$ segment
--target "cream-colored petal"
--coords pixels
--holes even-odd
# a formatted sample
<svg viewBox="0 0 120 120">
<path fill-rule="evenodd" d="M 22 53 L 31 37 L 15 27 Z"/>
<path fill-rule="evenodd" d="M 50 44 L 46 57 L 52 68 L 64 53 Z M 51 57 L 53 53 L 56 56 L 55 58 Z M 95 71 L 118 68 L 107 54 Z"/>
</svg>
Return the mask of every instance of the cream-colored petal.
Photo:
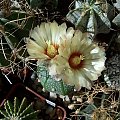
<svg viewBox="0 0 120 120">
<path fill-rule="evenodd" d="M 70 47 L 71 41 L 73 39 L 67 39 L 67 37 L 66 36 L 62 36 L 62 39 L 60 36 L 60 45 L 58 46 L 61 46 L 67 49 L 68 48 Z"/>
<path fill-rule="evenodd" d="M 97 58 L 99 57 L 96 58 L 92 57 L 89 59 L 88 60 L 85 56 L 84 62 L 84 65 L 93 65 L 98 64 L 99 61 L 103 62 L 104 63 L 105 63 L 106 57 L 100 56 L 102 57 Z M 93 58 L 95 59 L 92 59 Z"/>
<path fill-rule="evenodd" d="M 103 55 L 102 52 L 98 52 L 100 53 L 96 53 L 90 54 L 91 53 L 84 54 L 84 55 L 87 61 L 88 60 L 94 60 L 92 61 L 100 59 Z"/>
<path fill-rule="evenodd" d="M 70 81 L 71 84 L 76 86 L 75 87 L 75 88 L 77 91 L 81 89 L 81 87 L 86 87 L 90 89 L 90 87 L 91 87 L 89 83 L 84 77 L 80 71 L 76 70 L 77 71 L 73 71 L 72 78 L 71 75 L 69 76 L 68 77 Z M 68 82 L 69 82 L 69 81 L 68 80 Z"/>
<path fill-rule="evenodd" d="M 92 59 L 97 58 L 102 58 L 100 57 L 105 56 L 105 52 L 97 46 L 96 47 L 91 50 L 92 51 L 88 50 L 90 51 L 87 50 L 84 52 L 85 56 L 88 56 L 85 58 L 90 59 L 94 58 Z M 95 56 L 96 56 L 96 57 L 95 58 Z"/>
<path fill-rule="evenodd" d="M 45 23 L 45 28 L 46 32 L 47 40 L 52 41 L 52 37 L 50 25 L 52 23 Z"/>
<path fill-rule="evenodd" d="M 79 76 L 81 75 L 79 71 L 77 70 L 72 70 L 73 72 L 73 76 L 74 74 L 73 79 L 73 80 L 75 87 L 76 90 L 80 90 L 81 88 L 82 87 L 80 82 L 79 81 Z"/>
<path fill-rule="evenodd" d="M 74 33 L 74 29 L 71 27 L 69 28 L 68 29 L 66 33 L 68 35 L 66 36 L 68 40 L 72 38 Z"/>
<path fill-rule="evenodd" d="M 100 74 L 103 69 L 104 71 L 105 67 L 105 62 L 106 58 L 104 57 L 102 57 L 98 59 L 85 60 L 85 62 L 84 62 L 86 69 L 88 66 L 92 66 L 92 70 L 93 70 Z M 94 67 L 94 68 L 93 69 L 93 67 Z"/>
<path fill-rule="evenodd" d="M 66 23 L 61 23 L 63 24 L 59 25 L 59 28 L 62 33 L 65 34 L 66 32 L 67 27 Z"/>
<path fill-rule="evenodd" d="M 105 69 L 105 64 L 104 66 L 105 60 L 104 58 L 101 58 L 96 65 L 95 63 L 94 66 L 95 70 L 100 72 Z"/>
<path fill-rule="evenodd" d="M 102 70 L 103 71 L 105 69 L 104 62 L 105 64 L 105 60 L 96 60 L 96 62 L 91 61 L 87 61 L 86 64 L 85 63 L 83 70 L 85 68 L 86 69 L 90 72 L 95 73 L 93 74 L 98 74 L 99 77 Z"/>
<path fill-rule="evenodd" d="M 71 53 L 71 52 L 70 48 L 67 44 L 65 48 L 65 46 L 60 46 L 58 49 L 58 51 L 59 55 L 63 57 L 68 60 Z M 64 51 L 64 52 L 63 53 L 63 51 Z"/>
<path fill-rule="evenodd" d="M 77 43 L 81 41 L 82 35 L 84 33 L 80 32 L 82 31 L 76 30 L 72 39 L 74 39 L 71 41 L 77 42 Z"/>
<path fill-rule="evenodd" d="M 41 46 L 45 48 L 47 47 L 47 45 L 43 37 L 41 37 L 41 33 L 42 34 L 40 30 L 40 27 L 38 26 L 34 28 L 34 31 L 38 34 L 39 38 L 40 39 L 35 39 L 37 43 Z"/>
<path fill-rule="evenodd" d="M 59 62 L 56 60 L 55 61 L 56 57 L 54 60 L 54 58 L 49 62 L 51 63 L 50 67 L 54 67 L 52 68 L 56 71 L 56 74 L 62 74 L 65 68 L 67 67 L 68 69 L 68 66 L 65 60 L 63 60 L 63 65 L 58 65 L 61 63 Z M 52 70 L 52 69 L 51 68 L 51 70 Z M 55 70 L 55 69 L 56 69 L 57 70 Z"/>
<path fill-rule="evenodd" d="M 84 87 L 88 89 L 91 89 L 91 83 L 86 80 L 85 75 L 81 72 L 79 76 L 78 75 L 79 81 L 79 85 L 80 83 L 81 87 Z"/>
<path fill-rule="evenodd" d="M 91 43 L 91 41 L 88 41 L 84 39 L 77 44 L 79 44 L 79 48 L 78 48 L 81 53 L 85 54 L 87 54 L 85 53 L 89 51 L 85 51 L 90 47 Z"/>
<path fill-rule="evenodd" d="M 40 40 L 40 38 L 36 31 L 34 30 L 30 33 L 30 37 L 34 39 L 35 40 Z"/>
<path fill-rule="evenodd" d="M 79 52 L 83 54 L 82 50 L 83 51 L 84 50 L 84 46 L 86 46 L 85 42 L 86 43 L 84 40 L 78 42 L 79 47 L 77 49 Z"/>
<path fill-rule="evenodd" d="M 88 79 L 87 81 L 92 80 L 92 81 L 97 80 L 99 76 L 97 76 L 99 75 L 93 72 L 88 70 L 89 69 L 84 68 L 83 70 L 82 68 L 82 73 L 84 73 Z"/>
<path fill-rule="evenodd" d="M 81 50 L 83 54 L 84 53 L 85 54 L 89 52 L 96 47 L 94 44 L 91 44 L 91 41 L 83 40 L 84 42 Z"/>
<path fill-rule="evenodd" d="M 65 36 L 66 34 L 66 32 L 67 28 L 66 23 L 62 23 L 64 24 L 59 25 L 59 34 L 60 36 L 58 37 L 62 38 L 62 36 Z M 64 40 L 65 39 L 63 39 L 63 40 Z"/>
<path fill-rule="evenodd" d="M 35 51 L 38 52 L 42 52 L 42 53 L 46 50 L 44 48 L 40 46 L 34 41 L 29 39 L 27 45 L 26 43 L 27 50 Z"/>
<path fill-rule="evenodd" d="M 48 40 L 46 35 L 45 24 L 46 23 L 41 23 L 40 27 L 38 27 L 38 26 L 34 28 L 35 29 L 31 31 L 30 36 L 31 37 L 35 40 L 36 40 L 38 44 L 42 46 L 42 45 L 46 47 L 46 42 L 45 44 L 46 40 Z"/>
<path fill-rule="evenodd" d="M 69 85 L 75 86 L 75 88 L 80 89 L 81 87 L 79 83 L 78 85 L 78 77 L 76 76 L 75 75 L 72 71 L 72 70 L 69 72 L 65 71 L 65 75 L 63 77 L 64 84 L 65 83 Z"/>
<path fill-rule="evenodd" d="M 45 24 L 47 23 L 41 23 L 40 28 L 40 35 L 42 38 L 43 39 L 45 40 L 43 41 L 48 41 L 48 39 L 46 33 Z"/>
<path fill-rule="evenodd" d="M 30 56 L 30 58 L 37 58 L 35 59 L 44 58 L 42 57 L 48 58 L 47 55 L 44 54 L 44 48 L 40 47 L 38 44 L 31 40 L 30 39 L 26 45 L 27 49 L 27 50 Z"/>
<path fill-rule="evenodd" d="M 52 43 L 55 44 L 58 42 L 59 42 L 57 38 L 57 37 L 59 34 L 59 29 L 58 25 L 54 20 L 54 22 L 50 24 L 51 32 L 52 37 L 51 35 L 52 39 Z"/>
<path fill-rule="evenodd" d="M 42 61 L 49 59 L 50 59 L 49 56 L 46 55 L 42 53 L 41 54 L 35 53 L 36 54 L 32 53 L 31 52 L 31 56 L 27 57 L 30 59 L 34 59 Z"/>
<path fill-rule="evenodd" d="M 68 60 L 62 56 L 58 55 L 54 58 L 56 59 L 53 59 L 53 63 L 54 62 L 59 65 L 67 65 L 68 68 Z M 52 61 L 51 60 L 51 62 L 52 62 Z"/>
<path fill-rule="evenodd" d="M 86 54 L 91 51 L 97 47 L 96 44 L 88 44 L 88 46 L 83 49 L 85 50 L 81 51 L 85 54 Z"/>
<path fill-rule="evenodd" d="M 95 70 L 94 65 L 90 64 L 85 64 L 83 68 L 81 69 L 85 69 L 84 68 L 91 72 L 98 74 L 96 73 L 99 73 Z"/>
<path fill-rule="evenodd" d="M 91 73 L 98 75 L 98 78 L 101 74 L 101 70 L 102 72 L 105 68 L 104 63 L 104 61 L 99 62 L 95 63 L 94 64 L 91 60 L 91 63 L 84 65 L 84 68 L 82 68 L 90 72 Z M 93 64 L 93 65 L 92 66 L 92 64 Z"/>
<path fill-rule="evenodd" d="M 80 31 L 78 30 L 76 30 L 74 34 L 74 36 L 71 40 L 70 48 L 72 53 L 74 52 L 78 52 L 79 51 L 79 47 L 81 42 L 80 41 L 80 37 L 82 36 Z"/>
<path fill-rule="evenodd" d="M 83 35 L 83 33 L 78 30 L 76 30 L 74 34 L 74 36 L 71 40 L 71 46 L 70 44 L 71 52 L 77 52 L 84 53 L 82 51 L 86 48 L 87 48 L 90 43 L 89 42 L 85 40 L 81 40 L 83 37 L 82 33 Z"/>
</svg>

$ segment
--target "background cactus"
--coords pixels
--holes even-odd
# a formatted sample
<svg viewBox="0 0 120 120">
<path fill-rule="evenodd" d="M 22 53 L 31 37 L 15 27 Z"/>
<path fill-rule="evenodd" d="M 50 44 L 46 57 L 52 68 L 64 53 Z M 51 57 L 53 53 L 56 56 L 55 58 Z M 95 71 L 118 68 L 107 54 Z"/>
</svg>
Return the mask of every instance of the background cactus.
<svg viewBox="0 0 120 120">
<path fill-rule="evenodd" d="M 30 119 L 33 120 L 37 119 L 37 115 L 39 111 L 40 110 L 34 111 L 33 108 L 33 103 L 31 103 L 31 104 L 27 106 L 26 102 L 26 98 L 23 98 L 22 102 L 20 103 L 18 99 L 15 97 L 14 100 L 14 104 L 12 104 L 8 99 L 4 104 L 4 106 L 5 110 L 1 109 L 0 112 L 5 118 L 1 119 L 0 120 L 26 120 Z"/>
<path fill-rule="evenodd" d="M 109 11 L 108 11 L 111 6 L 111 10 L 113 7 L 104 0 L 100 0 L 98 3 L 96 0 L 87 0 L 83 2 L 82 0 L 77 0 L 74 4 L 75 9 L 69 11 L 69 13 L 67 15 L 67 19 L 75 25 L 77 29 L 79 29 L 84 32 L 88 31 L 94 33 L 94 34 L 103 33 L 108 33 L 110 30 L 111 24 L 109 18 L 107 16 L 107 12 L 111 12 Z M 72 7 L 71 5 L 70 7 Z"/>
</svg>

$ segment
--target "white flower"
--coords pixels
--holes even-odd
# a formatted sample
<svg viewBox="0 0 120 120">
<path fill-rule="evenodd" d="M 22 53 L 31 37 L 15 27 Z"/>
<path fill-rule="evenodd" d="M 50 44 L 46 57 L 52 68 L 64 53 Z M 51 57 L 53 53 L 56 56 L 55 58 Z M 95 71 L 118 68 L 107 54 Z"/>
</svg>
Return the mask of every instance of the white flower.
<svg viewBox="0 0 120 120">
<path fill-rule="evenodd" d="M 73 28 L 71 27 L 67 29 L 67 27 L 65 23 L 64 23 L 60 25 L 59 25 L 54 21 L 54 22 L 50 23 L 52 22 L 45 23 L 41 23 L 41 25 L 36 27 L 32 30 L 30 34 L 30 39 L 29 37 L 26 45 L 27 49 L 27 50 L 30 56 L 30 58 L 37 59 L 37 60 L 39 59 L 40 61 L 45 60 L 50 60 L 54 58 L 58 54 L 58 50 L 60 42 L 61 39 L 59 38 L 65 39 L 69 39 L 73 36 L 73 32 L 74 32 Z"/>
<path fill-rule="evenodd" d="M 105 55 L 104 50 L 94 43 L 88 38 L 86 33 L 83 33 L 78 30 L 77 29 L 74 33 L 73 37 L 69 38 L 71 39 L 62 40 L 61 44 L 58 49 L 59 55 L 56 56 L 56 59 L 55 59 L 51 61 L 52 63 L 51 69 L 54 68 L 55 73 L 51 73 L 51 75 L 54 74 L 54 75 L 56 74 L 60 75 L 61 73 L 61 76 L 60 76 L 64 82 L 65 83 L 70 85 L 74 85 L 76 90 L 78 90 L 82 87 L 86 87 L 86 88 L 90 89 L 92 84 L 91 85 L 92 81 L 97 80 L 98 78 L 101 74 L 101 72 L 104 68 L 104 64 L 106 59 Z M 56 67 L 55 66 L 56 64 Z M 56 68 L 56 71 L 55 69 Z"/>
</svg>

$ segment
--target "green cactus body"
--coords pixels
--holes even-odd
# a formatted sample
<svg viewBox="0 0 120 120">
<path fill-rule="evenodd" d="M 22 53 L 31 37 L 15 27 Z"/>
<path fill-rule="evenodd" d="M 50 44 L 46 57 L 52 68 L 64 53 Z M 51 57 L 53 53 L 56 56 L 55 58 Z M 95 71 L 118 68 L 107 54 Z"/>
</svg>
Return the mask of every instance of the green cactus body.
<svg viewBox="0 0 120 120">
<path fill-rule="evenodd" d="M 66 17 L 67 17 L 68 20 L 73 23 L 76 27 L 77 28 L 81 30 L 82 32 L 86 32 L 87 31 L 91 32 L 95 34 L 100 33 L 108 33 L 110 30 L 111 24 L 108 18 L 107 17 L 106 9 L 109 4 L 105 2 L 103 1 L 105 0 L 101 0 L 104 2 L 98 4 L 97 5 L 95 0 L 87 0 L 87 2 L 83 2 L 79 0 L 76 3 L 75 9 L 69 11 L 69 12 Z"/>
<path fill-rule="evenodd" d="M 31 104 L 27 106 L 26 103 L 26 98 L 22 98 L 24 99 L 22 101 L 20 105 L 18 98 L 17 100 L 16 96 L 14 99 L 14 104 L 12 104 L 8 99 L 5 103 L 4 106 L 5 110 L 1 109 L 0 112 L 5 118 L 1 119 L 0 120 L 28 120 L 30 117 L 31 120 L 35 120 L 37 115 L 39 111 L 40 110 L 34 111 L 32 107 L 33 104 L 31 102 Z"/>
<path fill-rule="evenodd" d="M 71 86 L 66 84 L 61 80 L 57 81 L 49 75 L 48 68 L 47 69 L 47 64 L 43 63 L 39 63 L 37 67 L 37 72 L 38 78 L 39 78 L 41 83 L 45 90 L 50 91 L 48 92 L 52 92 L 62 95 L 67 95 L 74 90 L 74 86 Z"/>
</svg>

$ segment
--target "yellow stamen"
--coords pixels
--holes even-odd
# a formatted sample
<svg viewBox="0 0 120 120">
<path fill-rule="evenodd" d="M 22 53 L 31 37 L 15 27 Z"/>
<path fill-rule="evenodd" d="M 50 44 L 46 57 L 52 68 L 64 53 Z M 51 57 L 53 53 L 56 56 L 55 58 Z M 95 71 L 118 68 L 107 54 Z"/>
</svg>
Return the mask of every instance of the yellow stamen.
<svg viewBox="0 0 120 120">
<path fill-rule="evenodd" d="M 50 58 L 54 58 L 57 54 L 58 53 L 57 48 L 56 49 L 54 45 L 48 45 L 47 50 L 47 54 Z"/>
<path fill-rule="evenodd" d="M 80 69 L 82 66 L 84 61 L 82 60 L 84 60 L 84 56 L 82 54 L 78 53 L 75 53 L 71 54 L 71 55 L 68 60 L 70 67 L 74 69 Z"/>
<path fill-rule="evenodd" d="M 82 55 L 78 56 L 76 56 L 72 59 L 72 63 L 76 66 L 80 64 L 81 60 L 85 59 L 84 58 L 84 56 Z"/>
</svg>

